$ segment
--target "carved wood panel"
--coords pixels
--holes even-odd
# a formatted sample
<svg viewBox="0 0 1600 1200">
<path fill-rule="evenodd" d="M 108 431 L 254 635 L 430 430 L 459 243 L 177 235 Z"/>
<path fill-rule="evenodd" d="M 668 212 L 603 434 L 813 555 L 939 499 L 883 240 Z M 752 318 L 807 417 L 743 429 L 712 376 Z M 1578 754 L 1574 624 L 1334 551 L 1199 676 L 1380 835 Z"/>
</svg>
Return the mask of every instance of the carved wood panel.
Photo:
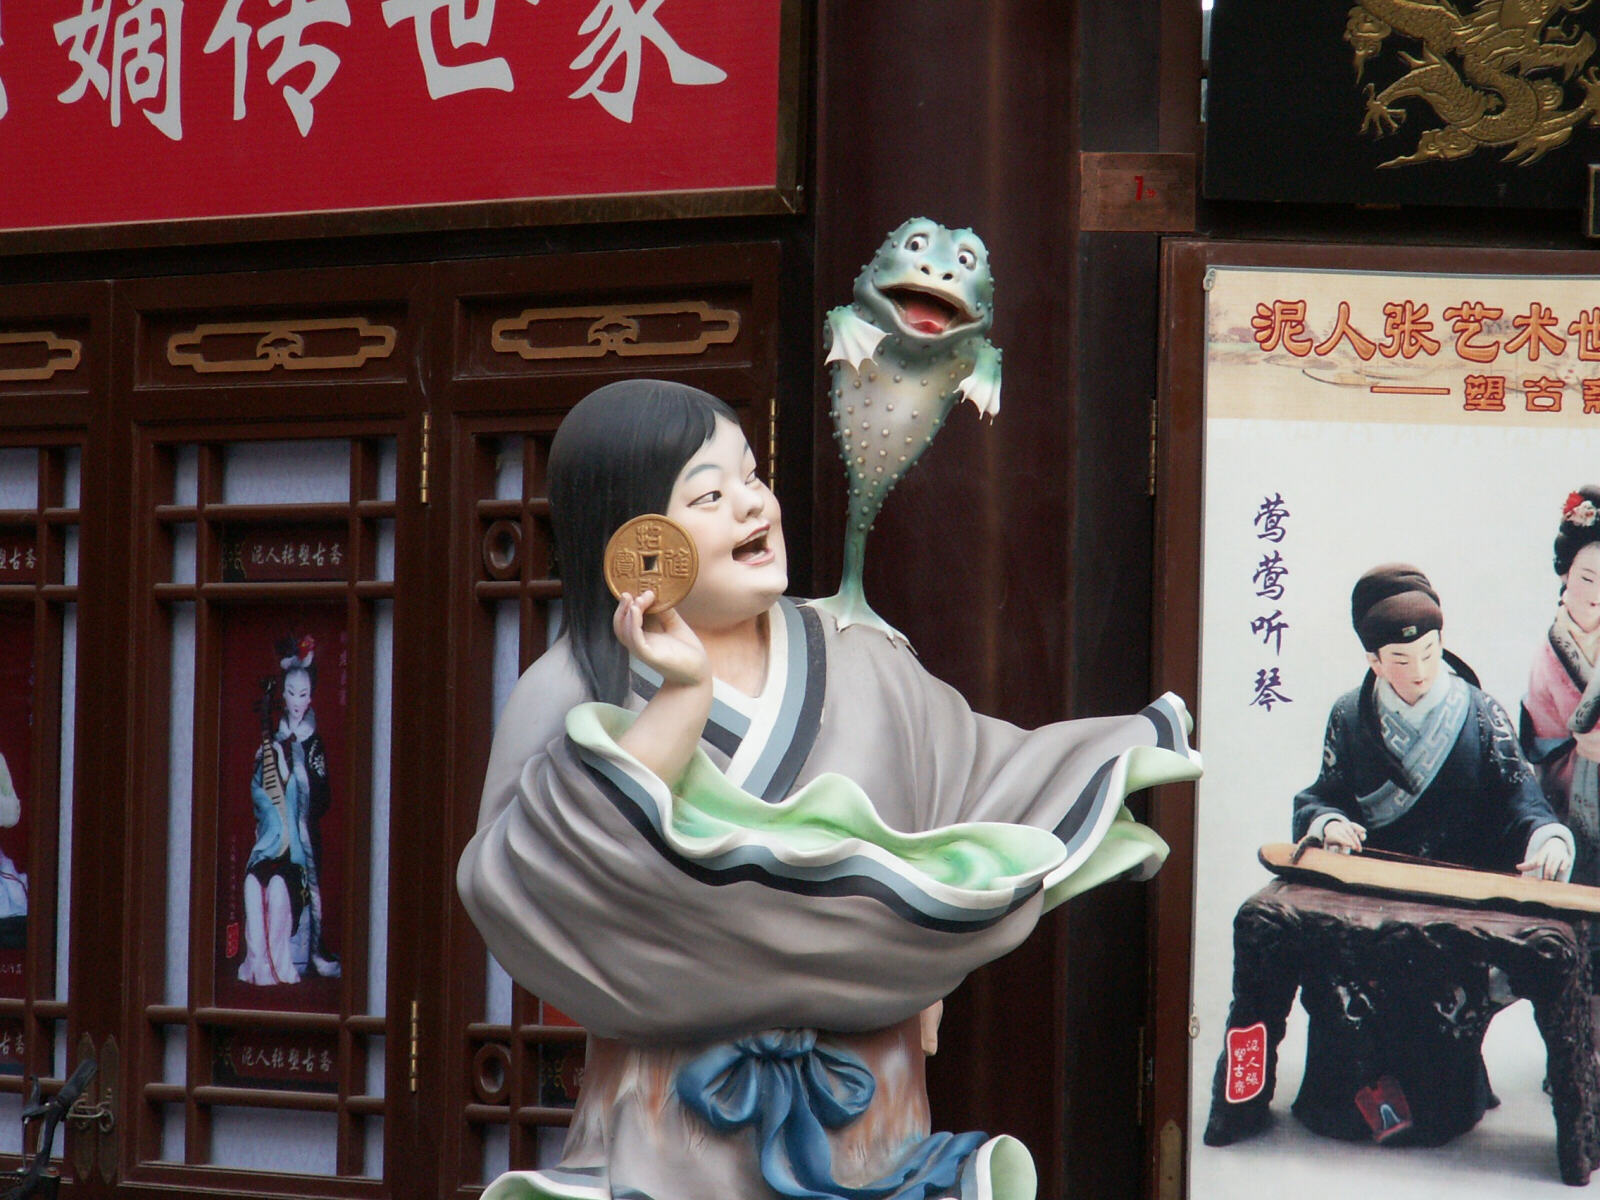
<svg viewBox="0 0 1600 1200">
<path fill-rule="evenodd" d="M 763 469 L 773 466 L 778 247 L 762 244 L 578 256 L 516 263 L 453 264 L 439 268 L 432 311 L 438 328 L 434 389 L 441 501 L 449 515 L 449 639 L 460 663 L 452 680 L 451 740 L 456 771 L 450 782 L 452 846 L 464 845 L 475 825 L 478 793 L 492 729 L 493 703 L 552 636 L 562 588 L 552 552 L 543 465 L 560 416 L 594 387 L 627 376 L 664 376 L 699 386 L 728 401 L 740 415 Z M 569 1019 L 493 971 L 463 910 L 450 913 L 449 941 L 459 949 L 449 965 L 448 1057 L 462 1068 L 441 1079 L 452 1114 L 441 1143 L 441 1194 L 470 1195 L 499 1169 L 552 1163 L 570 1112 L 584 1034 Z"/>
<path fill-rule="evenodd" d="M 34 1031 L 28 1069 L 55 1075 L 58 1044 L 123 1047 L 119 1077 L 98 1096 L 118 1106 L 118 1134 L 79 1156 L 94 1169 L 74 1185 L 82 1197 L 229 1192 L 359 1198 L 474 1195 L 486 1170 L 485 1140 L 501 1137 L 510 1163 L 552 1152 L 584 1034 L 519 991 L 503 1023 L 484 1009 L 487 954 L 452 896 L 453 862 L 473 822 L 488 738 L 496 628 L 521 666 L 542 647 L 560 588 L 542 493 L 542 457 L 563 411 L 594 386 L 629 375 L 670 375 L 718 393 L 738 410 L 765 470 L 774 458 L 779 248 L 758 244 L 376 267 L 290 270 L 0 290 L 0 447 L 31 447 L 49 494 L 24 522 L 0 522 L 0 600 L 43 604 L 44 661 L 60 661 L 57 613 L 76 603 L 78 660 L 94 666 L 93 686 L 80 689 L 78 792 L 105 800 L 73 810 L 70 991 L 56 996 L 50 955 L 38 950 L 41 993 L 0 1003 L 0 1047 L 13 1019 Z M 379 707 L 377 684 L 352 681 L 344 732 L 347 832 L 335 943 L 340 974 L 239 993 L 248 913 L 235 946 L 226 914 L 240 889 L 219 856 L 241 811 L 227 716 L 239 670 L 266 672 L 250 639 L 292 606 L 327 644 L 344 631 L 358 673 L 387 658 L 392 700 Z M 337 451 L 347 484 L 337 497 L 302 494 L 292 462 Z M 249 1129 L 280 1142 L 277 1158 L 230 1165 L 223 1148 Z M 300 1140 L 320 1121 L 334 1147 L 324 1169 L 305 1170 Z M 80 530 L 79 577 L 65 581 L 55 549 L 69 527 Z M 56 484 L 69 455 L 83 495 L 70 506 Z M 174 765 L 189 762 L 188 808 L 176 808 Z M 393 797 L 383 833 L 377 753 Z M 387 974 L 364 967 L 382 931 Z M 388 900 L 367 902 L 379 871 L 393 883 Z M 235 495 L 228 480 L 242 468 L 255 488 Z M 0 1069 L 0 1110 L 15 1090 Z"/>
</svg>

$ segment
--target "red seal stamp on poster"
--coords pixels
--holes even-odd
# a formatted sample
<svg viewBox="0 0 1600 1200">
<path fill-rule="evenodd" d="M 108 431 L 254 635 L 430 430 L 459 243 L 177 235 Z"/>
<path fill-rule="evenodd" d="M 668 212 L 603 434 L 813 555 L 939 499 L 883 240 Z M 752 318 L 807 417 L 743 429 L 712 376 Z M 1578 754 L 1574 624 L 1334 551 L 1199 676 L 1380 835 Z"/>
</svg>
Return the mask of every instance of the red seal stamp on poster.
<svg viewBox="0 0 1600 1200">
<path fill-rule="evenodd" d="M 1226 1034 L 1227 1072 L 1226 1099 L 1232 1103 L 1243 1103 L 1254 1099 L 1262 1093 L 1266 1083 L 1267 1035 L 1264 1021 L 1242 1028 L 1229 1028 Z"/>
</svg>

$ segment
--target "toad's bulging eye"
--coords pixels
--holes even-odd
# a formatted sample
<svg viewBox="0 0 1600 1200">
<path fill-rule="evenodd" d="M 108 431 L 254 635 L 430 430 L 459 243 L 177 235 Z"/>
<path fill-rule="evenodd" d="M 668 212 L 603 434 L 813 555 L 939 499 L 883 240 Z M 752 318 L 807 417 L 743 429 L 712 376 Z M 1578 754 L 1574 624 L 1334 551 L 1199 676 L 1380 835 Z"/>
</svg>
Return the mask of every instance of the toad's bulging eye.
<svg viewBox="0 0 1600 1200">
<path fill-rule="evenodd" d="M 928 235 L 921 233 L 916 233 L 907 238 L 905 245 L 907 250 L 914 253 L 922 251 L 926 249 L 929 243 Z"/>
<path fill-rule="evenodd" d="M 964 248 L 958 252 L 957 258 L 960 265 L 969 270 L 975 269 L 978 260 L 976 254 L 970 249 Z"/>
</svg>

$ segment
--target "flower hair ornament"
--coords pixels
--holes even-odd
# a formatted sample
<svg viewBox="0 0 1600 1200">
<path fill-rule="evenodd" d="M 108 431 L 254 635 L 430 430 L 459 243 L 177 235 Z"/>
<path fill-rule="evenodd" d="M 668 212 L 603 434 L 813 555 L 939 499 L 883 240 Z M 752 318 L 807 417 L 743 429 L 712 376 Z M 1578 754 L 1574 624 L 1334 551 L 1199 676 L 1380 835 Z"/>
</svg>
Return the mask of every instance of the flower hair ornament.
<svg viewBox="0 0 1600 1200">
<path fill-rule="evenodd" d="M 1563 505 L 1562 514 L 1562 522 L 1580 527 L 1593 526 L 1600 513 L 1594 502 L 1575 491 L 1569 494 Z"/>
<path fill-rule="evenodd" d="M 314 638 L 309 635 L 304 635 L 296 642 L 289 639 L 284 639 L 278 643 L 277 648 L 281 668 L 285 673 L 295 668 L 310 669 L 313 663 L 316 648 Z"/>
</svg>

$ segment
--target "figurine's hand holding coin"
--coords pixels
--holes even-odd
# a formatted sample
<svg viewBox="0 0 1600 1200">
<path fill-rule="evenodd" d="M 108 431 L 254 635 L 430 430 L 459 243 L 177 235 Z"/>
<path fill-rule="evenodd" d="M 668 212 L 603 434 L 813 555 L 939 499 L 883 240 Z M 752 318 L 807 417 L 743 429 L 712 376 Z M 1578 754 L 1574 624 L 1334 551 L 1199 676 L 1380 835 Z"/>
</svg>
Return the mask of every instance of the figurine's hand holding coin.
<svg viewBox="0 0 1600 1200">
<path fill-rule="evenodd" d="M 624 649 L 660 674 L 664 684 L 648 701 L 632 725 L 618 737 L 618 745 L 671 787 L 691 760 L 713 703 L 711 669 L 706 649 L 688 623 L 673 607 L 693 589 L 699 559 L 693 539 L 677 524 L 658 514 L 644 514 L 625 523 L 613 534 L 607 547 L 604 568 L 607 585 L 619 601 L 613 620 L 613 631 Z"/>
<path fill-rule="evenodd" d="M 617 639 L 630 653 L 658 672 L 668 684 L 693 687 L 710 681 L 708 657 L 698 637 L 674 608 L 693 589 L 698 569 L 698 554 L 692 537 L 681 526 L 659 514 L 647 513 L 626 522 L 612 534 L 605 551 L 604 570 L 607 586 L 619 601 L 612 623 Z"/>
<path fill-rule="evenodd" d="M 613 628 L 620 643 L 634 656 L 656 671 L 670 684 L 693 687 L 706 681 L 710 674 L 709 661 L 704 647 L 688 623 L 673 608 L 646 615 L 655 600 L 655 591 L 648 589 L 637 595 L 623 591 L 614 615 Z"/>
</svg>

